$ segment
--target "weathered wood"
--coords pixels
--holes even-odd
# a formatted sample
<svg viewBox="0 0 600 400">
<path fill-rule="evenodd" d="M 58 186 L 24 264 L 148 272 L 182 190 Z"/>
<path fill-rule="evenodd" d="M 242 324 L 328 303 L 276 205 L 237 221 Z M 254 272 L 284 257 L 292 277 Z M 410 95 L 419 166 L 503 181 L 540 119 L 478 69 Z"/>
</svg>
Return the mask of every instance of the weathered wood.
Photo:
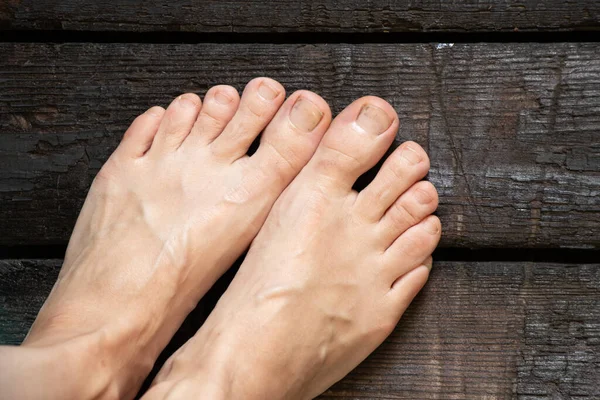
<svg viewBox="0 0 600 400">
<path fill-rule="evenodd" d="M 49 293 L 58 275 L 63 260 L 0 260 L 0 344 L 18 344 L 24 339 L 27 332 L 33 323 L 38 312 Z"/>
<path fill-rule="evenodd" d="M 105 30 L 134 31 L 250 32 L 399 32 L 456 31 L 460 32 L 481 31 L 553 31 L 598 29 L 600 25 L 600 4 L 594 0 L 565 1 L 561 0 L 549 0 L 542 2 L 534 0 L 465 0 L 458 2 L 447 2 L 436 0 L 400 1 L 380 0 L 347 0 L 343 1 L 329 0 L 296 1 L 292 0 L 232 1 L 207 0 L 200 2 L 188 0 L 142 0 L 111 2 L 99 2 L 95 0 L 71 0 L 58 2 L 50 0 L 8 0 L 0 10 L 0 27 L 22 29 L 55 29 L 101 31 Z"/>
<path fill-rule="evenodd" d="M 429 283 L 406 313 L 397 329 L 387 341 L 356 370 L 326 393 L 325 398 L 370 399 L 387 398 L 444 398 L 463 399 L 486 398 L 521 398 L 526 399 L 587 397 L 596 399 L 600 393 L 600 264 L 578 265 L 522 263 L 481 263 L 441 262 L 436 264 Z M 58 272 L 59 260 L 45 261 L 0 261 L 0 343 L 20 343 Z M 197 330 L 199 324 L 191 324 L 171 347 L 172 352 Z"/>
<path fill-rule="evenodd" d="M 250 78 L 264 74 L 280 80 L 289 90 L 308 89 L 322 94 L 336 112 L 361 95 L 374 94 L 393 103 L 403 122 L 397 140 L 415 139 L 427 149 L 433 162 L 429 178 L 440 191 L 441 204 L 439 214 L 444 224 L 443 247 L 600 247 L 600 56 L 600 44 L 467 44 L 444 47 L 418 44 L 340 45 L 209 44 L 193 45 L 73 44 L 58 45 L 2 44 L 0 48 L 0 199 L 0 244 L 33 244 L 66 243 L 91 179 L 116 145 L 132 118 L 154 104 L 166 105 L 175 96 L 187 90 L 202 93 L 213 84 L 230 83 L 241 89 Z"/>
<path fill-rule="evenodd" d="M 405 315 L 394 333 L 371 357 L 327 394 L 331 398 L 407 398 L 500 399 L 509 398 L 538 399 L 547 398 L 564 399 L 578 397 L 598 398 L 600 392 L 600 265 L 574 265 L 519 263 L 452 263 L 436 263 L 430 282 Z"/>
</svg>

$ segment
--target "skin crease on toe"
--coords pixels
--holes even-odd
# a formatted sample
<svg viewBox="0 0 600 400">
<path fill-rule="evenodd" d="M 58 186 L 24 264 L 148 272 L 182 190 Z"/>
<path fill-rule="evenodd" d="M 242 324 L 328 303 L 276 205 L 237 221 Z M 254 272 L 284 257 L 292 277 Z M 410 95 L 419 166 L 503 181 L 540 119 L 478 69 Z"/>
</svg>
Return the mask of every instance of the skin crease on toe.
<svg viewBox="0 0 600 400">
<path fill-rule="evenodd" d="M 75 371 L 60 371 L 61 366 L 75 364 L 66 360 L 53 367 L 58 375 L 70 376 L 67 381 L 81 383 L 76 387 L 65 384 L 61 387 L 64 398 L 132 398 L 158 356 L 187 315 L 216 280 L 241 254 L 254 238 L 276 199 L 310 159 L 331 121 L 330 109 L 322 98 L 312 92 L 298 91 L 285 100 L 285 90 L 277 81 L 259 77 L 249 83 L 240 98 L 235 89 L 226 85 L 210 89 L 202 102 L 196 94 L 185 94 L 175 99 L 166 110 L 156 106 L 137 118 L 124 136 L 123 141 L 102 168 L 92 185 L 74 230 L 58 280 L 24 343 L 25 348 L 61 353 L 64 347 L 80 349 L 76 365 L 84 365 Z M 2 390 L 25 400 L 18 388 L 27 386 L 16 373 L 2 381 L 15 384 Z M 248 147 L 264 129 L 260 146 L 252 158 L 246 154 Z M 40 376 L 37 380 L 40 387 L 51 387 Z M 16 370 L 0 361 L 0 367 L 6 371 Z M 82 384 L 93 377 L 94 385 Z"/>
<path fill-rule="evenodd" d="M 278 199 L 232 283 L 198 333 L 172 356 L 162 369 L 144 400 L 201 398 L 224 399 L 310 399 L 319 395 L 358 365 L 389 335 L 414 297 L 426 283 L 432 263 L 431 255 L 441 236 L 440 220 L 430 214 L 437 208 L 437 193 L 431 183 L 421 182 L 429 167 L 429 159 L 421 147 L 412 141 L 402 145 L 390 156 L 373 182 L 359 194 L 351 188 L 359 176 L 378 162 L 394 139 L 399 123 L 393 108 L 380 98 L 366 97 L 351 104 L 334 120 L 310 162 Z"/>
</svg>

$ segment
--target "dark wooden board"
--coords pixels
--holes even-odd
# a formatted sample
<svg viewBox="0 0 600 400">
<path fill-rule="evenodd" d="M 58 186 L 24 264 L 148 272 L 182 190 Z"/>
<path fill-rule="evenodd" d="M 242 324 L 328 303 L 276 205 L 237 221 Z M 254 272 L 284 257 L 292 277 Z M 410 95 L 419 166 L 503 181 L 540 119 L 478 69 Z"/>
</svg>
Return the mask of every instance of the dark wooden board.
<svg viewBox="0 0 600 400">
<path fill-rule="evenodd" d="M 0 260 L 0 345 L 9 344 L 13 345 L 21 343 L 30 327 L 33 323 L 38 312 L 49 293 L 58 275 L 63 260 Z"/>
<path fill-rule="evenodd" d="M 65 244 L 89 185 L 133 118 L 153 104 L 167 105 L 174 96 L 186 91 L 202 93 L 214 84 L 229 83 L 240 89 L 254 76 L 266 75 L 280 80 L 290 91 L 307 88 L 323 95 L 336 113 L 353 100 L 366 94 L 379 95 L 392 103 L 403 120 L 397 142 L 413 138 L 427 149 L 433 161 L 429 178 L 439 190 L 441 201 L 439 213 L 444 225 L 443 247 L 555 247 L 600 248 L 600 44 L 462 44 L 451 47 L 423 44 L 318 45 L 232 44 L 170 45 L 129 44 L 74 44 L 54 45 L 1 43 L 0 49 L 0 244 Z"/>
<path fill-rule="evenodd" d="M 440 262 L 435 264 L 430 282 L 409 309 L 398 327 L 389 339 L 356 370 L 326 393 L 326 398 L 365 399 L 417 398 L 490 399 L 518 398 L 527 399 L 561 399 L 581 397 L 596 398 L 600 397 L 600 264 L 577 265 L 557 264 L 474 262 Z M 19 261 L 0 261 L 0 344 L 17 344 L 22 340 L 58 272 L 59 260 L 40 261 L 23 260 Z M 199 325 L 189 324 L 177 340 L 180 345 L 197 329 Z"/>
<path fill-rule="evenodd" d="M 110 2 L 99 2 L 95 0 L 70 0 L 57 2 L 50 0 L 7 0 L 0 8 L 0 27 L 7 29 L 83 30 L 90 31 L 181 31 L 204 32 L 413 32 L 450 31 L 461 32 L 484 31 L 546 31 L 591 30 L 600 28 L 600 3 L 594 0 L 565 1 L 561 0 L 549 0 L 542 2 L 534 0 L 466 0 L 458 2 L 447 2 L 436 0 L 400 1 L 380 0 L 348 0 L 344 1 L 326 0 L 297 1 L 293 0 L 235 0 L 231 1 L 207 0 L 201 2 L 188 0 L 141 0 Z"/>
</svg>

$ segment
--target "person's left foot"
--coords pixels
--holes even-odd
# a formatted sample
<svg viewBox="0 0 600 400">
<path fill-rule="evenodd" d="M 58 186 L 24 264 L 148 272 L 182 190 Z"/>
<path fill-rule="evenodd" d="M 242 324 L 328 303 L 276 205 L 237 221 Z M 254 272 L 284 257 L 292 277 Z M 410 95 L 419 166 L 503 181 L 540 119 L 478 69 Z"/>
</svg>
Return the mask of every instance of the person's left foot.
<svg viewBox="0 0 600 400">
<path fill-rule="evenodd" d="M 87 357 L 87 363 L 80 360 L 63 360 L 70 363 L 69 382 L 86 391 L 68 398 L 125 398 L 133 396 L 170 338 L 207 290 L 247 247 L 262 225 L 276 199 L 312 156 L 331 120 L 329 107 L 321 97 L 308 91 L 296 92 L 285 101 L 285 90 L 277 81 L 259 77 L 248 84 L 241 99 L 234 87 L 218 86 L 209 90 L 202 105 L 197 95 L 187 94 L 176 99 L 166 111 L 157 106 L 137 118 L 126 133 L 120 145 L 103 167 L 92 185 L 69 244 L 64 264 L 58 280 L 24 344 L 23 351 L 34 359 L 33 349 L 67 347 L 69 357 Z M 247 156 L 249 145 L 265 130 L 255 155 Z M 89 379 L 77 378 L 74 373 L 84 373 Z M 37 376 L 40 388 L 46 388 Z"/>
</svg>

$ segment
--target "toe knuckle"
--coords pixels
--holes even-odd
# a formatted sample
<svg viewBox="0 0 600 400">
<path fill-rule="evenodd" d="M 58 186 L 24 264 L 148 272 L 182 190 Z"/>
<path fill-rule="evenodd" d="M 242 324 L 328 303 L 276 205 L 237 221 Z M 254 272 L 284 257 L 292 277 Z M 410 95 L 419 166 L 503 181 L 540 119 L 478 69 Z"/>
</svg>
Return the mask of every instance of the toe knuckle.
<svg viewBox="0 0 600 400">
<path fill-rule="evenodd" d="M 410 211 L 408 207 L 398 200 L 395 204 L 394 202 L 393 211 L 395 211 L 391 213 L 393 221 L 397 224 L 406 224 L 412 226 L 418 223 L 418 218 L 414 214 L 414 213 Z"/>
<path fill-rule="evenodd" d="M 416 234 L 418 235 L 411 235 L 408 240 L 409 245 L 408 247 L 409 251 L 416 253 L 421 252 L 425 248 L 429 248 L 431 241 L 431 237 L 426 235 Z"/>
<path fill-rule="evenodd" d="M 249 101 L 245 108 L 248 114 L 254 119 L 262 119 L 265 114 L 266 109 L 263 104 L 260 103 L 258 99 L 251 101 Z"/>
<path fill-rule="evenodd" d="M 395 179 L 396 180 L 400 181 L 405 178 L 406 174 L 406 172 L 404 168 L 404 164 L 401 159 L 399 155 L 394 157 L 390 160 L 390 161 L 388 165 L 388 169 Z"/>
<path fill-rule="evenodd" d="M 224 126 L 225 124 L 222 117 L 215 112 L 210 110 L 204 110 L 201 112 L 202 122 L 204 124 L 209 125 L 216 128 L 220 128 Z"/>
</svg>

